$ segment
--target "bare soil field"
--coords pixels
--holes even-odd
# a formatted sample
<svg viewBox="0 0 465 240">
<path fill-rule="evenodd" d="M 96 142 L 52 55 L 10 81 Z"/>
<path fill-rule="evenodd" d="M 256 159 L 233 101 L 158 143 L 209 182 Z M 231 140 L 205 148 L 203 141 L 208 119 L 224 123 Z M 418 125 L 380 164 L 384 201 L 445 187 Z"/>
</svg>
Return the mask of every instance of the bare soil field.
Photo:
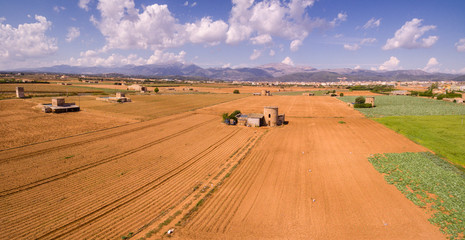
<svg viewBox="0 0 465 240">
<path fill-rule="evenodd" d="M 181 239 L 368 239 L 444 239 L 439 230 L 428 222 L 426 213 L 408 200 L 393 185 L 388 185 L 367 159 L 371 154 L 389 152 L 424 151 L 427 150 L 380 124 L 368 119 L 339 100 L 329 97 L 288 96 L 254 97 L 253 96 L 215 105 L 212 99 L 208 100 L 211 106 L 199 104 L 196 111 L 188 104 L 174 109 L 171 115 L 99 131 L 7 150 L 0 151 L 0 229 L 6 239 L 118 239 L 124 236 L 159 238 L 170 228 L 175 228 L 173 237 Z M 279 113 L 285 113 L 289 124 L 275 128 L 248 128 L 221 124 L 221 113 L 238 109 L 245 113 L 263 112 L 263 106 L 279 106 Z M 118 110 L 93 109 L 97 112 L 112 113 Z M 130 111 L 129 104 L 121 104 L 124 108 L 118 111 Z M 196 210 L 199 201 L 204 199 L 205 203 Z M 143 109 L 138 109 L 134 114 L 142 114 Z M 210 189 L 218 189 L 210 196 Z M 142 102 L 144 96 L 134 102 Z M 185 102 L 195 100 L 182 98 Z"/>
<path fill-rule="evenodd" d="M 95 100 L 96 96 L 84 96 L 78 97 L 76 96 L 64 98 L 66 102 L 74 102 L 80 105 L 82 111 L 78 112 L 57 114 L 45 114 L 35 107 L 40 103 L 51 103 L 51 97 L 23 99 L 0 100 L 0 136 L 0 150 L 71 136 L 118 126 L 162 117 L 193 110 L 203 107 L 244 97 L 231 94 L 211 94 L 207 95 L 165 96 L 150 96 L 140 95 L 128 96 L 132 98 L 133 102 L 124 104 L 114 103 L 109 103 Z"/>
<path fill-rule="evenodd" d="M 267 134 L 242 162 L 231 177 L 182 228 L 175 229 L 175 236 L 180 239 L 444 239 L 438 228 L 430 224 L 423 209 L 417 207 L 406 198 L 393 186 L 386 183 L 383 178 L 367 161 L 367 157 L 375 153 L 417 151 L 427 150 L 379 124 L 363 117 L 334 98 L 324 97 L 276 97 L 270 98 L 260 97 L 253 101 L 253 106 L 247 105 L 247 111 L 262 105 L 278 105 L 286 114 L 289 125 L 272 130 Z M 238 105 L 245 104 L 247 99 L 240 99 Z"/>
<path fill-rule="evenodd" d="M 240 156 L 238 152 L 250 147 L 262 132 L 254 129 L 229 127 L 220 123 L 220 117 L 202 114 L 181 114 L 64 139 L 37 144 L 26 148 L 18 148 L 0 152 L 0 225 L 5 237 L 12 239 L 116 239 L 131 232 L 138 232 L 154 226 L 150 223 L 158 221 L 186 199 L 194 199 L 201 189 L 208 189 L 208 183 L 223 169 L 230 167 L 229 162 Z"/>
<path fill-rule="evenodd" d="M 13 100 L 1 100 L 0 103 L 0 137 L 0 150 L 8 148 L 50 140 L 103 129 L 125 124 L 136 121 L 126 118 L 119 118 L 108 116 L 97 115 L 84 111 L 74 113 L 58 114 L 46 114 L 34 107 L 38 104 L 29 100 L 15 99 Z M 50 98 L 46 99 L 50 102 Z"/>
</svg>

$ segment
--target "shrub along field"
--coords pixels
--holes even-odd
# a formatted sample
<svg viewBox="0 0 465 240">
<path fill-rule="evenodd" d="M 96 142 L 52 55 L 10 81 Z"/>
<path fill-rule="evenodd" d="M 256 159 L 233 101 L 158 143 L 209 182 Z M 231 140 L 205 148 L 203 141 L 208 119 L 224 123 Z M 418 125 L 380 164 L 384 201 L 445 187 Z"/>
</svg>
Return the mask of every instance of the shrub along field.
<svg viewBox="0 0 465 240">
<path fill-rule="evenodd" d="M 433 216 L 428 220 L 434 224 L 439 226 L 442 232 L 448 235 L 450 239 L 463 239 L 465 231 L 465 174 L 438 157 L 428 152 L 421 153 L 404 153 L 378 154 L 370 158 L 369 160 L 379 172 L 385 174 L 385 180 L 390 184 L 394 185 L 409 199 L 414 203 L 419 206 L 428 210 Z"/>
</svg>

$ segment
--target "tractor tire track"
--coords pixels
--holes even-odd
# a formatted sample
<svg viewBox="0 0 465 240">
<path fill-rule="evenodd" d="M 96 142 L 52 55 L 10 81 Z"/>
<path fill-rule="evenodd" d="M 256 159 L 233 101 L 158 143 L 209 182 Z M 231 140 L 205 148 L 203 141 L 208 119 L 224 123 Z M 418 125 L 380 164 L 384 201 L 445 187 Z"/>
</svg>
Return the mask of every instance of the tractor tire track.
<svg viewBox="0 0 465 240">
<path fill-rule="evenodd" d="M 91 223 L 116 210 L 129 203 L 134 201 L 149 192 L 155 189 L 177 175 L 184 171 L 197 162 L 206 155 L 219 147 L 223 144 L 230 138 L 239 132 L 239 130 L 235 130 L 235 131 L 222 138 L 208 148 L 168 172 L 148 183 L 136 189 L 130 193 L 103 206 L 79 218 L 53 230 L 37 238 L 38 239 L 54 239 L 59 238 L 86 225 Z M 64 229 L 64 232 L 52 237 L 52 235 L 60 231 Z M 65 230 L 67 228 L 72 228 L 68 230 Z M 85 222 L 81 224 L 80 222 Z M 91 219 L 86 220 L 87 218 Z"/>
</svg>

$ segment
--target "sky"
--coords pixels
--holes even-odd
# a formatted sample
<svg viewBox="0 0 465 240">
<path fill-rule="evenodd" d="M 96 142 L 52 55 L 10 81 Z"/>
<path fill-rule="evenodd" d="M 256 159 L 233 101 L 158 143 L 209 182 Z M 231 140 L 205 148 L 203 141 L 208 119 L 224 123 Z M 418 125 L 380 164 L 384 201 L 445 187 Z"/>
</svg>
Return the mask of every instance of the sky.
<svg viewBox="0 0 465 240">
<path fill-rule="evenodd" d="M 198 65 L 202 67 L 252 67 L 270 63 L 283 63 L 295 66 L 311 66 L 319 69 L 342 68 L 381 70 L 419 69 L 429 72 L 465 74 L 465 0 L 434 1 L 430 0 L 392 0 L 388 1 L 372 0 L 349 1 L 345 0 L 214 0 L 14 0 L 0 0 L 0 70 L 43 67 L 65 64 L 75 66 L 109 66 L 159 64 L 178 62 Z"/>
</svg>

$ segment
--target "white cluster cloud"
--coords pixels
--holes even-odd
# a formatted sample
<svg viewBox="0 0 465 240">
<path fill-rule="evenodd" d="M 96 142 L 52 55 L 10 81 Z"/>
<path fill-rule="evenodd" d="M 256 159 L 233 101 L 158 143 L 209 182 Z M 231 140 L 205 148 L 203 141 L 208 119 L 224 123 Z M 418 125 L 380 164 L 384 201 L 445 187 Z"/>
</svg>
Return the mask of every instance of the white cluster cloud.
<svg viewBox="0 0 465 240">
<path fill-rule="evenodd" d="M 266 44 L 272 42 L 272 37 L 268 34 L 264 34 L 251 38 L 251 40 L 252 44 L 257 45 L 261 45 Z"/>
<path fill-rule="evenodd" d="M 355 51 L 359 49 L 360 49 L 360 45 L 355 43 L 356 44 L 345 44 L 343 45 L 344 49 L 351 51 Z"/>
<path fill-rule="evenodd" d="M 455 48 L 456 46 L 457 51 L 461 52 L 465 52 L 465 38 L 463 38 L 458 41 L 460 42 L 455 43 Z"/>
<path fill-rule="evenodd" d="M 284 64 L 291 65 L 289 66 L 294 66 L 294 64 L 291 58 L 290 57 L 286 57 L 282 62 Z"/>
<path fill-rule="evenodd" d="M 66 9 L 65 7 L 61 6 L 55 6 L 54 5 L 53 10 L 58 13 Z"/>
<path fill-rule="evenodd" d="M 160 50 L 155 50 L 153 55 L 147 60 L 147 64 L 151 64 L 168 63 L 180 62 L 183 63 L 185 62 L 184 57 L 185 59 L 186 52 L 185 51 L 181 51 L 177 54 L 168 52 L 164 52 Z"/>
<path fill-rule="evenodd" d="M 0 62 L 6 62 L 12 60 L 17 60 L 21 61 L 31 57 L 41 57 L 45 55 L 49 55 L 55 53 L 58 49 L 57 43 L 56 39 L 49 37 L 45 34 L 51 27 L 52 23 L 42 16 L 36 15 L 34 19 L 38 22 L 32 23 L 27 23 L 21 24 L 16 28 L 8 24 L 4 24 L 0 22 Z"/>
<path fill-rule="evenodd" d="M 178 53 L 165 52 L 160 50 L 155 50 L 153 54 L 147 59 L 140 57 L 135 54 L 130 54 L 127 56 L 122 55 L 113 53 L 107 57 L 102 57 L 98 56 L 101 52 L 90 50 L 85 52 L 81 52 L 80 57 L 76 59 L 72 57 L 67 64 L 81 66 L 118 66 L 130 64 L 137 65 L 151 64 L 170 63 L 178 62 L 185 63 L 184 57 L 185 59 L 186 52 L 182 51 Z"/>
<path fill-rule="evenodd" d="M 382 65 L 379 66 L 378 70 L 386 71 L 399 69 L 399 65 L 400 61 L 396 58 L 397 57 L 391 56 L 389 60 L 385 61 Z"/>
<path fill-rule="evenodd" d="M 78 6 L 86 11 L 89 11 L 89 7 L 88 6 L 91 0 L 79 0 L 78 5 Z"/>
<path fill-rule="evenodd" d="M 208 43 L 211 45 L 216 45 L 225 39 L 225 35 L 228 28 L 228 25 L 224 22 L 220 20 L 218 21 L 212 21 L 210 17 L 204 17 L 199 21 L 195 23 L 190 23 L 186 24 L 186 32 L 188 33 L 189 39 L 192 43 Z"/>
<path fill-rule="evenodd" d="M 438 68 L 440 64 L 439 63 L 436 58 L 432 57 L 431 57 L 428 62 L 427 65 L 421 70 L 428 72 L 439 72 L 439 68 Z"/>
<path fill-rule="evenodd" d="M 189 41 L 193 43 L 204 43 L 214 45 L 219 43 L 224 40 L 228 26 L 223 20 L 214 21 L 209 17 L 205 17 L 194 23 L 180 24 L 176 18 L 170 12 L 167 5 L 161 5 L 155 4 L 147 6 L 141 11 L 136 8 L 133 0 L 100 0 L 97 7 L 101 14 L 101 19 L 91 18 L 101 32 L 105 36 L 107 44 L 104 49 L 143 49 L 160 50 L 173 47 L 179 47 Z"/>
<path fill-rule="evenodd" d="M 381 22 L 381 18 L 378 19 L 372 18 L 370 20 L 369 19 L 362 28 L 364 29 L 377 28 L 379 27 Z"/>
<path fill-rule="evenodd" d="M 275 36 L 291 40 L 290 47 L 292 51 L 297 51 L 302 44 L 302 42 L 314 28 L 330 28 L 335 26 L 347 19 L 347 14 L 343 13 L 339 13 L 337 17 L 330 21 L 318 18 L 311 18 L 305 13 L 305 9 L 312 6 L 315 2 L 312 0 L 293 0 L 282 3 L 276 0 L 266 0 L 255 3 L 253 0 L 233 0 L 233 5 L 229 20 L 229 28 L 227 34 L 226 43 L 231 44 L 237 44 L 243 41 L 251 40 L 253 44 L 265 44 L 271 42 L 272 37 Z"/>
<path fill-rule="evenodd" d="M 75 39 L 80 36 L 80 32 L 79 28 L 75 27 L 69 27 L 68 30 L 68 34 L 67 32 L 66 39 L 64 39 L 68 42 L 70 42 L 74 40 Z"/>
<path fill-rule="evenodd" d="M 269 54 L 269 56 L 274 56 L 275 55 L 275 51 L 272 49 L 270 49 Z"/>
<path fill-rule="evenodd" d="M 384 50 L 389 50 L 399 48 L 405 48 L 409 49 L 418 48 L 428 48 L 435 44 L 438 39 L 438 36 L 432 36 L 421 38 L 426 32 L 432 30 L 437 27 L 433 25 L 422 26 L 422 19 L 413 18 L 411 21 L 407 21 L 401 28 L 396 31 L 394 37 L 387 40 L 385 45 L 381 48 Z"/>
<path fill-rule="evenodd" d="M 346 44 L 343 45 L 344 49 L 351 51 L 355 51 L 361 48 L 362 45 L 365 45 L 373 43 L 377 41 L 376 38 L 365 38 L 361 40 L 360 39 L 360 43 Z"/>
<path fill-rule="evenodd" d="M 262 52 L 260 50 L 254 49 L 253 52 L 250 57 L 250 60 L 255 60 L 260 57 Z"/>
</svg>

